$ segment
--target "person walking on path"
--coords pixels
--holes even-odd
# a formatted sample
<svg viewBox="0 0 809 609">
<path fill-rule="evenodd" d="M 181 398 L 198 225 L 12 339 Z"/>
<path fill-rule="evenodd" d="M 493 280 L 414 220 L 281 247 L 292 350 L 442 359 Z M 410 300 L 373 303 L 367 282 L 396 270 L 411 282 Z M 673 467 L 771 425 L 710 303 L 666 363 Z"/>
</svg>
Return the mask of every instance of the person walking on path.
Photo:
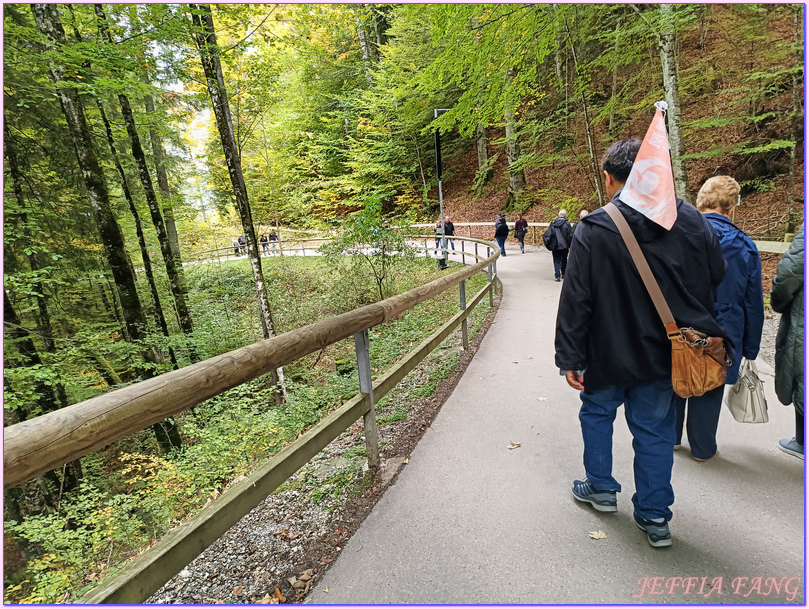
<svg viewBox="0 0 809 609">
<path fill-rule="evenodd" d="M 271 245 L 272 249 L 272 253 L 275 254 L 277 245 L 276 243 L 279 239 L 278 235 L 274 231 L 269 234 L 268 239 Z"/>
<path fill-rule="evenodd" d="M 579 221 L 575 223 L 572 224 L 571 233 L 571 235 L 575 234 L 576 229 L 578 226 L 581 220 L 582 219 L 589 214 L 589 211 L 583 208 L 580 212 L 579 217 Z M 572 240 L 572 236 L 571 236 L 571 240 Z"/>
<path fill-rule="evenodd" d="M 444 270 L 448 268 L 447 261 L 447 254 L 445 250 L 446 243 L 445 242 L 443 225 L 441 219 L 439 218 L 436 223 L 434 231 L 435 235 L 436 259 L 440 270 Z"/>
<path fill-rule="evenodd" d="M 509 228 L 505 218 L 502 213 L 499 214 L 495 224 L 495 230 L 494 237 L 500 247 L 502 256 L 506 257 L 505 242 L 509 234 Z"/>
<path fill-rule="evenodd" d="M 550 225 L 546 232 L 553 236 L 552 245 L 551 249 L 554 263 L 554 278 L 558 282 L 564 279 L 572 236 L 572 231 L 571 226 L 566 217 L 567 211 L 563 209 L 558 212 L 558 216 Z"/>
<path fill-rule="evenodd" d="M 736 205 L 740 191 L 740 185 L 730 176 L 716 176 L 707 180 L 697 195 L 697 209 L 702 212 L 717 234 L 727 266 L 724 279 L 714 292 L 714 306 L 718 321 L 733 343 L 738 354 L 751 361 L 755 360 L 759 351 L 764 321 L 763 292 L 761 286 L 761 261 L 759 253 L 753 241 L 729 220 L 730 210 Z M 675 395 L 676 419 L 676 439 L 674 449 L 680 449 L 684 423 L 693 459 L 703 462 L 714 456 L 717 450 L 716 435 L 724 393 L 724 384 L 702 395 L 686 399 Z M 736 357 L 727 370 L 725 384 L 733 386 L 738 379 L 741 357 Z"/>
<path fill-rule="evenodd" d="M 792 403 L 795 409 L 796 431 L 793 439 L 783 439 L 779 441 L 779 447 L 783 452 L 804 459 L 804 281 L 804 228 L 802 224 L 788 250 L 778 264 L 777 271 L 772 283 L 771 304 L 773 310 L 782 314 L 776 339 L 775 372 L 775 388 L 778 399 L 785 405 Z"/>
<path fill-rule="evenodd" d="M 635 522 L 653 547 L 671 546 L 669 523 L 674 495 L 671 483 L 675 431 L 670 342 L 659 317 L 618 229 L 603 207 L 582 219 L 575 235 L 565 282 L 561 291 L 555 333 L 555 362 L 571 387 L 579 390 L 582 403 L 579 415 L 584 445 L 585 479 L 573 481 L 573 497 L 603 512 L 617 512 L 617 494 L 622 487 L 612 474 L 613 422 L 622 403 L 629 429 L 633 436 L 635 492 L 632 498 Z M 623 202 L 620 197 L 642 142 L 636 139 L 615 142 L 606 152 L 602 162 L 607 192 L 636 237 L 678 325 L 693 327 L 712 336 L 727 337 L 714 318 L 712 288 L 720 284 L 724 275 L 724 262 L 719 241 L 705 218 L 693 206 L 678 199 L 670 204 L 676 207 L 676 219 L 669 230 Z"/>
<path fill-rule="evenodd" d="M 444 222 L 444 235 L 447 237 L 454 237 L 454 225 L 451 220 L 451 216 L 447 215 Z M 446 240 L 448 241 L 453 251 L 455 250 L 454 243 L 454 239 L 450 238 Z"/>
<path fill-rule="evenodd" d="M 527 232 L 528 226 L 528 221 L 524 218 L 522 213 L 518 213 L 518 218 L 515 222 L 514 229 L 514 236 L 518 239 L 521 251 L 524 255 L 524 239 Z"/>
<path fill-rule="evenodd" d="M 263 252 L 268 252 L 269 250 L 269 242 L 266 233 L 262 233 L 260 236 L 259 242 L 260 242 L 262 249 Z"/>
</svg>

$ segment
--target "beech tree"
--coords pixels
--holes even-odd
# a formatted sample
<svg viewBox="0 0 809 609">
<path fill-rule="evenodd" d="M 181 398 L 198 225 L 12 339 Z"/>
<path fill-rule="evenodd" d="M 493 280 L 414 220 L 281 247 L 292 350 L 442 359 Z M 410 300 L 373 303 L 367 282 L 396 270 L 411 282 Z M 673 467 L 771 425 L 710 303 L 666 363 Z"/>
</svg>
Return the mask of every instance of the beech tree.
<svg viewBox="0 0 809 609">
<path fill-rule="evenodd" d="M 193 27 L 193 37 L 197 46 L 206 79 L 207 88 L 215 116 L 233 190 L 247 243 L 248 252 L 254 279 L 264 339 L 274 337 L 274 329 L 258 247 L 247 190 L 242 171 L 240 157 L 235 138 L 226 89 L 219 57 L 220 52 L 215 32 L 212 13 L 209 5 L 198 5 L 190 4 Z M 282 403 L 284 396 L 283 372 L 280 368 L 271 372 L 272 383 L 279 388 L 275 393 L 277 403 Z"/>
</svg>

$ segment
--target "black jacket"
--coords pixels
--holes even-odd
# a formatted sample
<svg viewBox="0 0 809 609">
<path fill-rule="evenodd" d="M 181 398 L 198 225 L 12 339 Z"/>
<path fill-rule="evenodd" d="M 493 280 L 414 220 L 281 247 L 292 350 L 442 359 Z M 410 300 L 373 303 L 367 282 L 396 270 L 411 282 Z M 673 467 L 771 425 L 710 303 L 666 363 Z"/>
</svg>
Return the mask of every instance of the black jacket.
<svg viewBox="0 0 809 609">
<path fill-rule="evenodd" d="M 584 370 L 584 385 L 587 390 L 648 384 L 671 378 L 671 347 L 660 318 L 615 225 L 603 209 L 598 209 L 581 220 L 574 236 L 561 293 L 556 329 L 556 364 L 563 370 Z M 721 247 L 713 229 L 704 217 L 690 204 L 677 199 L 678 217 L 670 232 L 618 201 L 617 194 L 613 201 L 622 212 L 635 235 L 679 327 L 692 327 L 711 336 L 727 337 L 714 318 L 712 289 L 722 281 L 726 269 Z M 729 356 L 734 357 L 729 344 Z"/>
<path fill-rule="evenodd" d="M 549 228 L 554 231 L 556 238 L 556 246 L 553 250 L 563 250 L 569 248 L 572 240 L 572 227 L 566 218 L 562 217 L 558 217 L 550 224 Z"/>
<path fill-rule="evenodd" d="M 786 404 L 793 402 L 800 413 L 804 413 L 804 330 L 805 326 L 804 311 L 804 227 L 801 226 L 788 250 L 778 264 L 777 273 L 772 282 L 771 303 L 773 310 L 782 314 L 776 340 L 775 371 L 775 389 L 780 402 Z"/>
<path fill-rule="evenodd" d="M 498 219 L 495 225 L 495 238 L 503 238 L 508 237 L 509 233 L 509 228 L 505 219 Z"/>
<path fill-rule="evenodd" d="M 447 236 L 454 236 L 454 224 L 450 221 L 445 221 L 444 224 L 444 234 Z"/>
</svg>

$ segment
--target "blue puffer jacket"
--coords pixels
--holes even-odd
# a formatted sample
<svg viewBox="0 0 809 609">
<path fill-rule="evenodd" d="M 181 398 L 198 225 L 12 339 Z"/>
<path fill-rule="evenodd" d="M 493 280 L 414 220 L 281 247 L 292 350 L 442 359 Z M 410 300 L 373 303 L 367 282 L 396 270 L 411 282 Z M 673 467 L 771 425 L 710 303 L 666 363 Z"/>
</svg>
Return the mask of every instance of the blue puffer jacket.
<svg viewBox="0 0 809 609">
<path fill-rule="evenodd" d="M 764 319 L 763 294 L 761 272 L 761 262 L 758 250 L 752 240 L 726 217 L 716 213 L 706 213 L 705 217 L 713 227 L 719 240 L 723 256 L 727 264 L 726 273 L 721 284 L 714 289 L 714 306 L 717 320 L 735 346 L 736 356 L 727 373 L 726 384 L 735 384 L 737 380 L 741 357 L 755 361 L 759 351 Z"/>
</svg>

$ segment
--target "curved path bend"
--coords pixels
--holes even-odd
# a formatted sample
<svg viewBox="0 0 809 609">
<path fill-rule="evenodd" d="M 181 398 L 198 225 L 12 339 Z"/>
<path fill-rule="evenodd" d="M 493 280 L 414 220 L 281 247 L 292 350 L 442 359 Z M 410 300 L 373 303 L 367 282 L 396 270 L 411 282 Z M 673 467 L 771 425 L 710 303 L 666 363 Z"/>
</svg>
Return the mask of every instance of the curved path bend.
<svg viewBox="0 0 809 609">
<path fill-rule="evenodd" d="M 583 476 L 581 435 L 578 420 L 579 398 L 554 368 L 553 333 L 561 283 L 554 282 L 550 252 L 533 248 L 523 256 L 515 249 L 497 262 L 504 293 L 498 315 L 466 372 L 402 470 L 306 601 L 315 604 L 497 604 L 803 603 L 804 596 L 804 462 L 781 453 L 775 446 L 779 438 L 794 435 L 793 408 L 781 406 L 775 397 L 771 367 L 759 360 L 770 408 L 768 425 L 739 425 L 723 409 L 718 433 L 719 454 L 707 463 L 695 463 L 685 445 L 674 457 L 673 547 L 654 550 L 633 523 L 630 497 L 633 491 L 631 436 L 621 413 L 615 421 L 614 472 L 623 486 L 617 514 L 602 514 L 571 498 L 571 480 Z M 590 539 L 589 532 L 603 531 L 607 538 Z"/>
</svg>

